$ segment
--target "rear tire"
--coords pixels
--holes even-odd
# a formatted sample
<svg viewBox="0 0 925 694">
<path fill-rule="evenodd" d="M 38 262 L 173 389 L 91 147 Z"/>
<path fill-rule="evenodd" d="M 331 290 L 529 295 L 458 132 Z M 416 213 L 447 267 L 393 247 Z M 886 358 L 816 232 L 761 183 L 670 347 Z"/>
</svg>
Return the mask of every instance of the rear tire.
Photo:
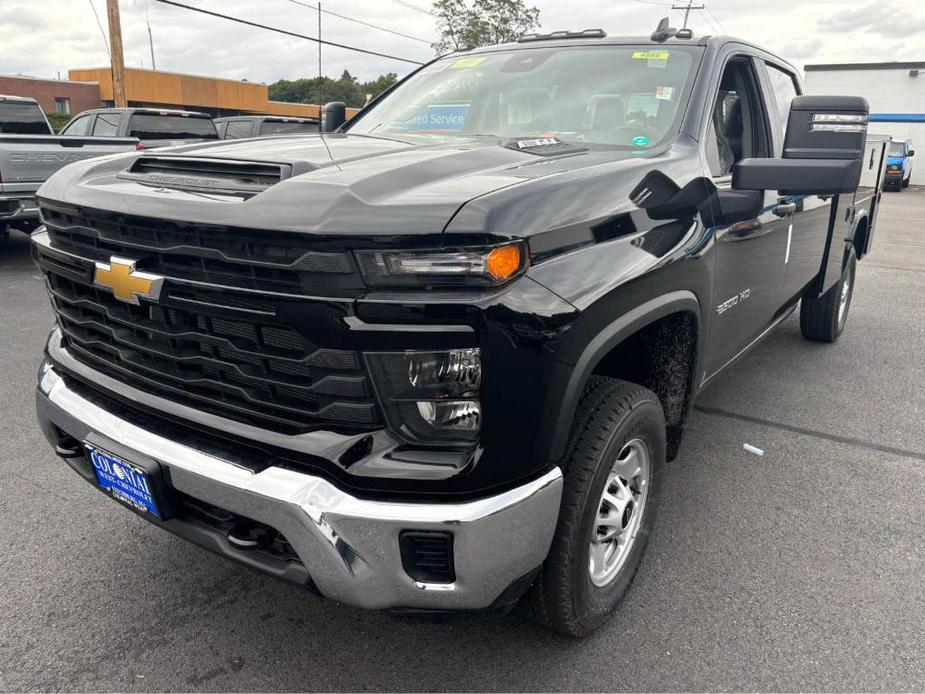
<svg viewBox="0 0 925 694">
<path fill-rule="evenodd" d="M 546 626 L 569 636 L 585 636 L 605 622 L 627 591 L 637 571 L 653 527 L 666 451 L 665 420 L 657 395 L 642 386 L 602 376 L 590 377 L 577 409 L 565 457 L 565 482 L 558 524 L 549 555 L 527 597 L 536 618 Z"/>
<path fill-rule="evenodd" d="M 800 312 L 800 325 L 802 334 L 807 340 L 828 343 L 834 343 L 844 330 L 854 290 L 857 260 L 855 251 L 853 246 L 848 249 L 841 279 L 822 296 L 816 296 L 812 286 L 802 298 Z"/>
</svg>

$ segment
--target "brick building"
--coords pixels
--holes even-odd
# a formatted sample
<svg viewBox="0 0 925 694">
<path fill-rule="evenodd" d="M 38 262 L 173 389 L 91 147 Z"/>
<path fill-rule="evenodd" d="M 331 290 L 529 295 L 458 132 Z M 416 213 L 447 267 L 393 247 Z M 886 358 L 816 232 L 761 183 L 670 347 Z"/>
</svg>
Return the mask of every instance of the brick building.
<svg viewBox="0 0 925 694">
<path fill-rule="evenodd" d="M 18 76 L 0 76 L 0 94 L 36 98 L 45 112 L 58 112 L 74 114 L 84 110 L 101 107 L 100 87 L 98 83 L 63 80 L 46 79 Z"/>
</svg>

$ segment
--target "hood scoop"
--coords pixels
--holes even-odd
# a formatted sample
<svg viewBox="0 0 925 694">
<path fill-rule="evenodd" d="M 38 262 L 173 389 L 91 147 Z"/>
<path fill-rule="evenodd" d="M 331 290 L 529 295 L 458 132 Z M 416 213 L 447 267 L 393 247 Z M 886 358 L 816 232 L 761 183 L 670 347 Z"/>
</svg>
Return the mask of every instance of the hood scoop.
<svg viewBox="0 0 925 694">
<path fill-rule="evenodd" d="M 131 180 L 146 185 L 163 188 L 251 197 L 269 188 L 292 175 L 292 166 L 281 164 L 210 158 L 169 156 L 157 156 L 144 156 L 137 158 L 127 170 L 118 174 L 119 178 Z"/>
</svg>

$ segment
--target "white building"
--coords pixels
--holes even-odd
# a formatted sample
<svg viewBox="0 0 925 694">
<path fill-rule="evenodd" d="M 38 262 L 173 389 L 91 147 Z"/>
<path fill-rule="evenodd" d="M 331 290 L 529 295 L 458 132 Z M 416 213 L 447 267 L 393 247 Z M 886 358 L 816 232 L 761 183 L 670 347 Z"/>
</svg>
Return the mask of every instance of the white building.
<svg viewBox="0 0 925 694">
<path fill-rule="evenodd" d="M 883 62 L 879 63 L 835 64 L 814 64 L 805 66 L 806 87 L 809 94 L 850 95 L 864 96 L 870 104 L 870 133 L 889 134 L 896 140 L 912 139 L 915 148 L 921 150 L 921 155 L 917 152 L 913 169 L 913 183 L 925 183 L 925 164 L 918 162 L 919 156 L 925 157 L 925 62 Z"/>
</svg>

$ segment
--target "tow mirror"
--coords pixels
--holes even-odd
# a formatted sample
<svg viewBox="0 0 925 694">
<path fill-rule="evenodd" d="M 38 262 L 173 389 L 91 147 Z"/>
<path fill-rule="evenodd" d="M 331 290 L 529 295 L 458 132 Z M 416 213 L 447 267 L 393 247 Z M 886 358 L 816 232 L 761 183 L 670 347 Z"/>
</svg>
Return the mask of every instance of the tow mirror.
<svg viewBox="0 0 925 694">
<path fill-rule="evenodd" d="M 783 194 L 829 195 L 854 192 L 858 187 L 863 163 L 869 110 L 868 102 L 861 97 L 837 96 L 799 96 L 792 100 L 782 159 L 761 158 L 743 159 L 734 166 L 732 184 L 734 190 L 776 190 Z"/>
<path fill-rule="evenodd" d="M 320 128 L 321 132 L 326 133 L 333 132 L 346 122 L 346 106 L 344 102 L 329 102 L 322 107 L 321 114 L 321 124 Z"/>
</svg>

